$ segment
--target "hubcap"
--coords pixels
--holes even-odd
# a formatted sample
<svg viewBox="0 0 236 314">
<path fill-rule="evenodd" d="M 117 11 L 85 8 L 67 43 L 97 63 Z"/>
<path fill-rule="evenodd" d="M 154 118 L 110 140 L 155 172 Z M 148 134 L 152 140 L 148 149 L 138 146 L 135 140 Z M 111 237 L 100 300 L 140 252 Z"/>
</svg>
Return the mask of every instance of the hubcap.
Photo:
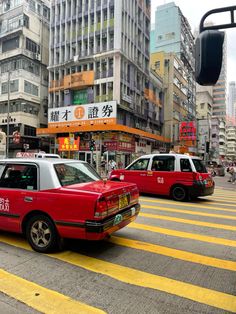
<svg viewBox="0 0 236 314">
<path fill-rule="evenodd" d="M 48 225 L 45 221 L 39 220 L 41 221 L 35 221 L 32 226 L 31 228 L 30 235 L 31 233 L 31 238 L 35 245 L 42 248 L 42 247 L 46 247 L 49 243 L 51 239 L 51 233 L 50 229 Z"/>
</svg>

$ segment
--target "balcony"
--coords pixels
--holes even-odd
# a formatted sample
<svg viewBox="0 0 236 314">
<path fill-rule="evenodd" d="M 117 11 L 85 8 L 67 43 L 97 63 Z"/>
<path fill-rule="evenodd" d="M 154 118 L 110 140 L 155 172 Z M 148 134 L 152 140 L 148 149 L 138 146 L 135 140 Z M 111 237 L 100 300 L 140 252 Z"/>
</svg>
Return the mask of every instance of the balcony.
<svg viewBox="0 0 236 314">
<path fill-rule="evenodd" d="M 94 85 L 94 71 L 87 71 L 83 72 L 79 72 L 69 75 L 68 75 L 63 78 L 59 80 L 54 80 L 50 82 L 49 92 L 54 92 L 67 89 L 78 89 Z"/>
</svg>

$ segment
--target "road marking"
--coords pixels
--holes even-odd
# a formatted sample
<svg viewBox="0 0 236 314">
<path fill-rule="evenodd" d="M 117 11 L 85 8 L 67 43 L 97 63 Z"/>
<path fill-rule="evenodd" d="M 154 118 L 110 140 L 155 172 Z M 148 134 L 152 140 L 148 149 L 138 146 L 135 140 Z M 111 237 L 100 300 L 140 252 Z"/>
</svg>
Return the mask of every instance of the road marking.
<svg viewBox="0 0 236 314">
<path fill-rule="evenodd" d="M 217 308 L 233 312 L 236 312 L 236 297 L 232 295 L 183 282 L 176 280 L 152 274 L 104 261 L 72 252 L 67 251 L 56 254 L 48 254 L 47 256 L 57 259 L 96 273 L 99 273 L 122 282 L 129 284 L 165 292 L 174 295 L 188 299 Z M 27 244 L 20 239 L 16 240 L 13 238 L 9 240 L 9 238 L 0 236 L 0 240 L 11 245 L 24 248 L 31 250 Z"/>
<path fill-rule="evenodd" d="M 167 216 L 161 215 L 152 214 L 146 213 L 139 213 L 139 216 L 144 217 L 155 219 L 170 221 L 177 222 L 181 223 L 194 225 L 206 227 L 215 228 L 225 230 L 236 231 L 236 226 L 221 224 L 206 222 L 195 220 L 184 219 L 180 218 Z"/>
<path fill-rule="evenodd" d="M 52 290 L 43 287 L 0 269 L 0 291 L 5 294 L 15 299 L 40 312 L 45 313 L 51 314 L 52 313 L 63 314 L 68 313 L 73 314 L 86 314 L 91 313 L 98 314 L 106 313 L 99 309 L 87 305 L 72 299 L 64 295 Z"/>
<path fill-rule="evenodd" d="M 232 271 L 236 271 L 236 262 L 202 255 L 181 250 L 174 249 L 167 247 L 153 244 L 132 239 L 123 238 L 123 237 L 112 236 L 108 241 L 118 245 L 123 246 L 135 249 L 166 256 L 190 262 L 199 264 L 228 270 Z"/>
<path fill-rule="evenodd" d="M 147 205 L 142 204 L 142 208 L 157 209 L 155 210 L 171 212 L 176 213 L 180 213 L 194 215 L 202 216 L 207 217 L 221 218 L 223 219 L 236 220 L 236 216 L 225 215 L 217 214 L 204 213 L 202 212 L 187 210 L 176 209 L 165 207 L 161 207 L 157 206 Z"/>
<path fill-rule="evenodd" d="M 140 198 L 140 201 L 143 202 L 158 203 L 158 204 L 175 205 L 183 207 L 189 207 L 196 208 L 196 207 L 201 209 L 209 209 L 221 211 L 225 211 L 232 212 L 236 213 L 236 207 L 235 210 L 226 208 L 227 209 L 220 207 L 215 207 L 202 205 L 197 203 L 198 204 L 187 203 L 183 203 L 172 201 L 164 201 L 157 199 L 159 200 L 148 199 Z M 142 206 L 144 206 L 146 205 L 142 203 Z"/>
<path fill-rule="evenodd" d="M 209 236 L 206 236 L 198 234 L 185 232 L 169 229 L 158 227 L 142 224 L 135 223 L 131 223 L 126 227 L 130 228 L 148 231 L 157 233 L 164 234 L 177 237 L 195 240 L 205 242 L 222 245 L 233 247 L 236 247 L 236 241 L 227 239 Z"/>
</svg>

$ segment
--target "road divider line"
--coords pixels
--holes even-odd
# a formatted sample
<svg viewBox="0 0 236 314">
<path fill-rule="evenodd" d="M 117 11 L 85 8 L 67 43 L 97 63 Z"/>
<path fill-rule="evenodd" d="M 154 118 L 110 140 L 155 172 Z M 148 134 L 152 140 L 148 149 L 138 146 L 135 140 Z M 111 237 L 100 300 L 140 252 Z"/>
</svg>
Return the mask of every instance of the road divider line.
<svg viewBox="0 0 236 314">
<path fill-rule="evenodd" d="M 232 247 L 236 247 L 236 241 L 227 239 L 209 236 L 206 236 L 198 234 L 179 231 L 165 228 L 158 227 L 142 224 L 135 223 L 131 223 L 126 227 L 130 228 L 147 231 L 177 237 L 194 240 L 204 242 L 220 245 L 223 245 Z"/>
<path fill-rule="evenodd" d="M 236 297 L 232 295 L 191 284 L 153 274 L 148 273 L 127 267 L 115 264 L 69 251 L 56 254 L 46 254 L 53 258 L 82 268 L 90 271 L 104 275 L 124 283 L 160 291 L 181 297 L 200 303 L 231 312 L 236 312 Z M 23 240 L 19 241 L 18 246 L 16 239 L 11 242 L 8 238 L 7 243 L 15 246 L 20 247 Z M 28 246 L 23 243 L 23 249 Z M 77 313 L 84 313 L 77 310 Z M 27 250 L 31 250 L 29 245 Z M 2 241 L 2 236 L 0 236 L 0 240 Z M 56 313 L 55 312 L 47 312 L 49 313 Z M 69 310 L 67 313 L 72 313 Z M 66 311 L 62 312 L 66 313 Z"/>
<path fill-rule="evenodd" d="M 207 266 L 215 267 L 220 269 L 224 269 L 232 271 L 236 271 L 236 262 L 232 261 L 219 259 L 217 258 L 206 256 L 186 251 L 174 249 L 167 247 L 154 244 L 146 242 L 139 241 L 134 239 L 129 239 L 121 237 L 113 236 L 109 239 L 109 243 L 110 242 L 117 245 L 124 246 L 130 248 L 144 251 L 156 254 L 162 255 L 181 260 L 193 263 L 195 263 Z"/>
<path fill-rule="evenodd" d="M 50 290 L 34 283 L 26 280 L 10 273 L 0 269 L 0 291 L 5 294 L 15 299 L 40 312 L 50 314 L 55 313 L 59 314 L 63 314 L 68 313 L 73 314 L 89 314 L 87 313 L 96 314 L 100 314 L 105 313 L 104 311 L 77 301 L 70 298 L 53 290 Z"/>
<path fill-rule="evenodd" d="M 178 206 L 190 208 L 189 207 L 197 208 L 195 207 L 202 209 L 209 209 L 221 211 L 225 211 L 232 212 L 236 213 L 236 203 L 235 206 L 235 210 L 226 208 L 218 207 L 207 206 L 196 203 L 197 204 L 187 203 L 183 203 L 172 201 L 164 201 L 160 200 L 146 199 L 141 197 L 140 199 L 142 206 L 144 206 L 146 205 L 142 203 L 144 202 L 155 203 L 160 204 Z"/>
<path fill-rule="evenodd" d="M 225 230 L 234 231 L 236 231 L 236 226 L 221 224 L 206 222 L 195 220 L 184 219 L 180 218 L 167 216 L 161 215 L 152 214 L 144 213 L 140 213 L 139 216 L 148 218 L 157 219 L 161 220 L 170 221 L 181 223 L 194 225 L 199 226 L 214 228 Z"/>
<path fill-rule="evenodd" d="M 149 209 L 155 209 L 160 211 L 164 211 L 176 213 L 181 213 L 191 215 L 196 215 L 205 217 L 209 217 L 225 219 L 230 220 L 236 220 L 236 216 L 227 215 L 215 214 L 206 213 L 195 211 L 187 210 L 175 209 L 167 207 L 163 207 L 148 205 L 142 204 L 142 208 Z"/>
</svg>

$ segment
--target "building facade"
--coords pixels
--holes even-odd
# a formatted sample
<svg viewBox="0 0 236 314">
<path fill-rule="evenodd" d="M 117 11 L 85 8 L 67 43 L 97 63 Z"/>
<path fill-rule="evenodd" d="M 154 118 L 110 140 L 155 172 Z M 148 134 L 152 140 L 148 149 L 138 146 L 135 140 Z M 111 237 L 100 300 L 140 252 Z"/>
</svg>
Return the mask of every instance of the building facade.
<svg viewBox="0 0 236 314">
<path fill-rule="evenodd" d="M 229 82 L 228 96 L 227 109 L 227 116 L 231 118 L 235 118 L 236 119 L 235 109 L 236 99 L 236 83 L 234 81 L 230 81 L 232 82 Z"/>
<path fill-rule="evenodd" d="M 150 48 L 151 46 L 151 54 L 153 57 L 152 67 L 157 67 L 161 59 L 157 60 L 158 53 L 165 53 L 164 62 L 164 66 L 166 70 L 166 91 L 167 95 L 165 103 L 164 115 L 165 127 L 164 129 L 166 134 L 171 137 L 173 144 L 180 143 L 183 139 L 180 140 L 178 132 L 180 130 L 182 121 L 183 122 L 196 120 L 196 97 L 194 73 L 194 58 L 193 54 L 194 46 L 194 41 L 190 26 L 180 9 L 174 2 L 173 2 L 156 7 L 155 17 L 155 28 L 152 32 Z M 192 143 L 192 139 L 190 143 L 184 143 L 184 145 L 192 145 L 190 151 L 196 152 L 196 143 Z"/>
<path fill-rule="evenodd" d="M 211 143 L 212 129 L 211 125 L 212 111 L 213 96 L 212 95 L 212 87 L 210 86 L 201 86 L 197 84 L 196 89 L 196 101 L 197 123 L 197 133 L 198 153 L 206 160 L 211 160 L 212 156 L 210 155 Z"/>
<path fill-rule="evenodd" d="M 226 155 L 227 159 L 232 161 L 236 161 L 236 126 L 234 125 L 229 125 L 227 128 L 226 132 L 227 144 L 227 153 Z"/>
<path fill-rule="evenodd" d="M 49 134 L 55 138 L 54 150 L 58 148 L 58 137 L 80 137 L 80 149 L 72 152 L 66 149 L 60 151 L 66 156 L 73 154 L 73 158 L 84 159 L 88 161 L 95 157 L 97 164 L 100 163 L 101 154 L 105 148 L 108 158 L 116 159 L 117 163 L 125 165 L 137 155 L 136 144 L 142 139 L 144 151 L 149 151 L 151 142 L 160 146 L 164 140 L 161 136 L 162 118 L 161 86 L 154 86 L 150 80 L 149 69 L 150 21 L 150 0 L 135 0 L 131 1 L 109 0 L 74 0 L 70 1 L 52 1 L 51 10 L 50 36 L 49 87 L 49 105 L 48 128 L 38 130 L 39 135 Z M 91 139 L 95 140 L 95 149 L 92 154 L 88 146 Z"/>
<path fill-rule="evenodd" d="M 50 17 L 49 2 L 38 0 L 34 1 L 26 0 L 3 0 L 0 4 L 0 67 L 1 71 L 0 82 L 1 87 L 0 100 L 0 127 L 5 133 L 9 133 L 9 156 L 15 156 L 17 151 L 43 149 L 43 144 L 36 135 L 36 129 L 47 125 L 48 79 L 48 73 L 47 69 L 48 63 L 49 21 Z"/>
</svg>

